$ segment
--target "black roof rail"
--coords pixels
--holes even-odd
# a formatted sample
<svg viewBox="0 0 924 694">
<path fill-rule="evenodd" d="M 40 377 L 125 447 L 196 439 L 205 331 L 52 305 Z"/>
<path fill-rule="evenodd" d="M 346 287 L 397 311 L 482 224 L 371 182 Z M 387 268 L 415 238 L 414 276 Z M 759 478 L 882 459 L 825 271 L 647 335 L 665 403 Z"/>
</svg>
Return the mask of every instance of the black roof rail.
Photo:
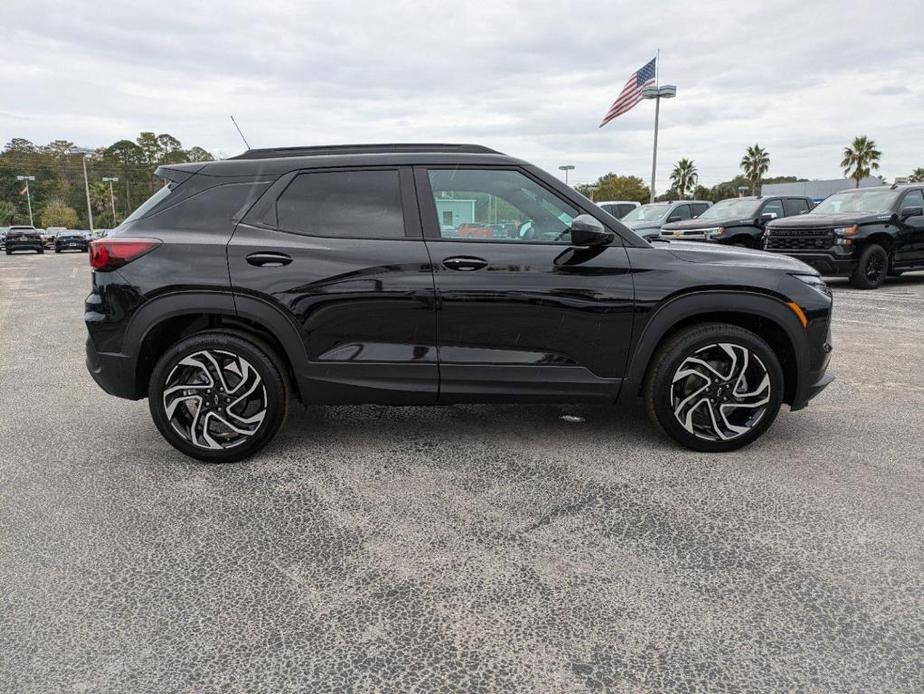
<svg viewBox="0 0 924 694">
<path fill-rule="evenodd" d="M 326 155 L 351 154 L 404 153 L 426 152 L 431 153 L 462 153 L 485 154 L 502 154 L 495 150 L 481 145 L 428 143 L 416 144 L 398 143 L 394 144 L 363 144 L 291 147 L 256 149 L 251 149 L 229 159 L 236 160 L 279 158 Z"/>
</svg>

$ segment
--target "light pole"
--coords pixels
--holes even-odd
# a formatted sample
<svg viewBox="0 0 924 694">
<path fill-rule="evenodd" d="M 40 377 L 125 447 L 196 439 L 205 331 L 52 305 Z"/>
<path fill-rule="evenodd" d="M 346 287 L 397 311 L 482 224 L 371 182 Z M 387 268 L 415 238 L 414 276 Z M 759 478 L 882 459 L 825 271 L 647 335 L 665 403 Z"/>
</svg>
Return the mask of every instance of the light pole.
<svg viewBox="0 0 924 694">
<path fill-rule="evenodd" d="M 675 85 L 665 85 L 661 86 L 648 87 L 642 91 L 642 97 L 648 99 L 655 99 L 656 103 L 655 114 L 654 137 L 652 168 L 650 195 L 650 202 L 655 202 L 655 184 L 657 160 L 658 131 L 659 123 L 659 114 L 660 100 L 675 97 L 677 89 Z"/>
<path fill-rule="evenodd" d="M 93 150 L 79 147 L 72 147 L 68 152 L 82 155 L 82 163 L 85 182 L 85 192 L 89 226 L 89 231 L 92 233 L 94 229 L 93 224 L 93 219 L 88 178 L 86 162 L 86 155 L 93 153 Z"/>
<path fill-rule="evenodd" d="M 568 185 L 569 179 L 569 171 L 574 170 L 576 166 L 572 165 L 562 165 L 557 168 L 565 172 L 565 179 L 566 185 Z"/>
<path fill-rule="evenodd" d="M 737 187 L 738 193 L 738 198 L 743 197 L 748 190 L 748 187 L 744 185 L 740 185 Z"/>
<path fill-rule="evenodd" d="M 29 182 L 35 180 L 35 176 L 29 175 L 16 175 L 16 181 L 25 181 L 25 189 L 27 197 L 27 202 L 29 215 L 30 225 L 34 227 L 33 213 L 31 203 L 31 194 L 29 184 Z"/>
<path fill-rule="evenodd" d="M 113 183 L 119 181 L 119 177 L 103 177 L 102 181 L 109 183 L 111 205 L 113 225 L 116 226 L 116 215 L 114 202 Z"/>
</svg>

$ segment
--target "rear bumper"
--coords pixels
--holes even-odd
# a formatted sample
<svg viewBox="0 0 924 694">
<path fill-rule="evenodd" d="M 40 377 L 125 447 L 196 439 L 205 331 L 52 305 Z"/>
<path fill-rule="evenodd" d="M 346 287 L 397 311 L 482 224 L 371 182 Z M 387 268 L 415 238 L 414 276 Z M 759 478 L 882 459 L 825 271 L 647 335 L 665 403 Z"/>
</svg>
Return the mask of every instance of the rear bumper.
<svg viewBox="0 0 924 694">
<path fill-rule="evenodd" d="M 86 366 L 94 381 L 108 394 L 118 397 L 133 400 L 142 399 L 135 393 L 135 377 L 134 360 L 127 355 L 119 353 L 98 352 L 93 344 L 92 339 L 88 338 L 86 342 Z"/>
<path fill-rule="evenodd" d="M 43 243 L 39 240 L 30 240 L 26 241 L 16 240 L 14 241 L 7 241 L 5 245 L 5 249 L 11 252 L 25 250 L 31 250 L 38 251 L 44 248 Z"/>
</svg>

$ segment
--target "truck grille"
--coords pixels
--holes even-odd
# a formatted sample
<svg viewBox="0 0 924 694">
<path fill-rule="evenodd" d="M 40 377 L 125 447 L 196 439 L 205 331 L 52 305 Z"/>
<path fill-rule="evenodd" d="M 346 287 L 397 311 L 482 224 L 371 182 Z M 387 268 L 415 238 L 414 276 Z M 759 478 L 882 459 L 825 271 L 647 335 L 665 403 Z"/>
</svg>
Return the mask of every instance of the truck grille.
<svg viewBox="0 0 924 694">
<path fill-rule="evenodd" d="M 799 229 L 771 230 L 766 240 L 765 249 L 770 250 L 814 250 L 830 248 L 833 244 L 834 236 L 833 230 L 829 228 L 823 229 Z"/>
</svg>

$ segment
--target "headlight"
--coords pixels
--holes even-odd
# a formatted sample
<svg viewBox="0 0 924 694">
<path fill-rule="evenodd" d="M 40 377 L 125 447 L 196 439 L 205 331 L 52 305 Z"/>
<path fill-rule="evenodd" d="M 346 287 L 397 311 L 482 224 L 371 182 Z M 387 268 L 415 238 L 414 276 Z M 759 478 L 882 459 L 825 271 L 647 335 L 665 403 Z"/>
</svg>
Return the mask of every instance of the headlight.
<svg viewBox="0 0 924 694">
<path fill-rule="evenodd" d="M 835 235 L 843 237 L 853 236 L 857 234 L 859 230 L 858 225 L 854 224 L 849 226 L 839 227 L 835 227 L 833 231 Z"/>
<path fill-rule="evenodd" d="M 707 238 L 714 238 L 724 234 L 725 228 L 721 226 L 718 227 L 705 229 L 704 232 Z"/>
<path fill-rule="evenodd" d="M 793 273 L 791 276 L 812 287 L 829 298 L 831 295 L 831 290 L 820 276 L 812 274 L 797 274 Z"/>
</svg>

